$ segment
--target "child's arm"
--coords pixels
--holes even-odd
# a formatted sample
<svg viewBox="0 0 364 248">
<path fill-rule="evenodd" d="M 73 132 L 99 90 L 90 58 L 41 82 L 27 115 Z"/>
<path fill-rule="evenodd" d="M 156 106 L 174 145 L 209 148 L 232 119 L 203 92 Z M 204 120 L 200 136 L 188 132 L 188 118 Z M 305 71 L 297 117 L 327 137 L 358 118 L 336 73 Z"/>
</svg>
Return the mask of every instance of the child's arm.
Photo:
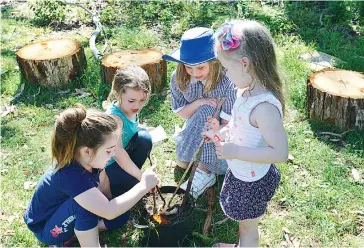
<svg viewBox="0 0 364 248">
<path fill-rule="evenodd" d="M 123 147 L 122 142 L 122 133 L 121 131 L 120 138 L 115 148 L 115 153 L 114 157 L 113 157 L 120 167 L 128 173 L 140 181 L 141 177 L 142 174 L 140 170 L 134 163 L 130 158 L 128 154 Z M 118 116 L 114 115 L 114 117 L 120 121 L 121 125 L 121 130 L 123 130 L 123 123 L 122 119 Z"/>
<path fill-rule="evenodd" d="M 249 148 L 236 145 L 233 143 L 216 142 L 216 154 L 221 159 L 236 159 L 250 162 L 261 163 L 277 163 L 286 161 L 288 157 L 288 143 L 281 116 L 279 111 L 274 105 L 267 103 L 261 103 L 252 111 L 251 116 L 252 123 L 258 127 L 268 145 L 267 147 Z"/>
<path fill-rule="evenodd" d="M 202 98 L 184 106 L 181 110 L 177 112 L 177 115 L 183 118 L 187 119 L 191 117 L 202 105 L 209 105 L 215 108 L 217 107 L 217 100 L 214 98 Z"/>
<path fill-rule="evenodd" d="M 152 170 L 148 168 L 143 174 L 141 181 L 137 184 L 130 190 L 122 195 L 115 198 L 109 201 L 97 188 L 92 188 L 76 196 L 74 199 L 80 206 L 89 211 L 103 218 L 110 220 L 115 218 L 126 212 L 136 204 L 148 191 L 156 186 L 158 182 L 157 176 Z"/>
<path fill-rule="evenodd" d="M 114 158 L 115 160 L 121 168 L 134 177 L 140 181 L 141 179 L 142 173 L 140 170 L 134 163 L 130 158 L 128 154 L 122 146 L 122 142 L 120 138 L 120 141 L 115 148 L 115 153 Z"/>
</svg>

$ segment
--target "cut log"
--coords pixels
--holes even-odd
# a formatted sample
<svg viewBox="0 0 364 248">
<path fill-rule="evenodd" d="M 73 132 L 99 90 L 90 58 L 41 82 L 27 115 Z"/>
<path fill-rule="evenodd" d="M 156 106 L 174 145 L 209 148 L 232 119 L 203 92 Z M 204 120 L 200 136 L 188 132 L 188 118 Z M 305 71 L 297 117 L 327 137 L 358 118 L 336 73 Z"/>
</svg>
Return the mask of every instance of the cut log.
<svg viewBox="0 0 364 248">
<path fill-rule="evenodd" d="M 113 53 L 104 57 L 101 62 L 101 75 L 103 83 L 111 84 L 117 69 L 124 67 L 130 64 L 135 64 L 141 66 L 147 73 L 149 77 L 152 87 L 152 92 L 160 92 L 163 88 L 165 84 L 166 80 L 167 72 L 167 68 L 166 61 L 162 60 L 162 53 L 158 51 L 147 49 L 149 50 L 125 50 L 113 52 Z"/>
<path fill-rule="evenodd" d="M 307 101 L 306 105 L 308 119 L 319 122 L 327 122 L 335 125 L 343 130 L 348 130 L 353 128 L 364 129 L 364 73 L 329 68 L 316 72 L 310 75 L 307 80 Z"/>
<path fill-rule="evenodd" d="M 23 78 L 30 83 L 36 85 L 42 85 L 48 88 L 64 87 L 69 81 L 74 79 L 74 78 L 82 75 L 86 66 L 86 58 L 83 49 L 76 40 L 66 39 L 56 39 L 54 40 L 47 40 L 27 45 L 16 52 L 16 58 Z"/>
</svg>

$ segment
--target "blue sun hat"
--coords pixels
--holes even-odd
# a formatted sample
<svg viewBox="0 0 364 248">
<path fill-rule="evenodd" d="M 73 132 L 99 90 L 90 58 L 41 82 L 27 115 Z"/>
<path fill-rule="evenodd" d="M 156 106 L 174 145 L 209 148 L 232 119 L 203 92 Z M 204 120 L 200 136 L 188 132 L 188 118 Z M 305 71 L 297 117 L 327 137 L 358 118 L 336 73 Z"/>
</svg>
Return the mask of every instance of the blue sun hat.
<svg viewBox="0 0 364 248">
<path fill-rule="evenodd" d="M 167 55 L 163 55 L 162 58 L 165 60 L 191 65 L 196 65 L 210 61 L 216 59 L 215 46 L 215 40 L 213 30 L 209 28 L 197 27 L 188 30 L 184 33 L 181 39 L 181 43 L 179 48 Z"/>
</svg>

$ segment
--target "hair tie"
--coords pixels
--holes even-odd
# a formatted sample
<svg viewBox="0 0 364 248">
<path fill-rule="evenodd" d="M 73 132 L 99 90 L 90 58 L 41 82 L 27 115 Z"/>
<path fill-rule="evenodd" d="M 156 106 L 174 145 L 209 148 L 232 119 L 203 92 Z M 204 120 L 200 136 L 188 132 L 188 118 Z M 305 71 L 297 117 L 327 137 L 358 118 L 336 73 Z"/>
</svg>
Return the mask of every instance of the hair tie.
<svg viewBox="0 0 364 248">
<path fill-rule="evenodd" d="M 224 23 L 218 30 L 216 33 L 218 41 L 220 42 L 220 46 L 222 50 L 227 51 L 237 48 L 240 44 L 240 39 L 233 35 L 232 31 L 233 25 L 233 24 L 228 23 Z"/>
</svg>

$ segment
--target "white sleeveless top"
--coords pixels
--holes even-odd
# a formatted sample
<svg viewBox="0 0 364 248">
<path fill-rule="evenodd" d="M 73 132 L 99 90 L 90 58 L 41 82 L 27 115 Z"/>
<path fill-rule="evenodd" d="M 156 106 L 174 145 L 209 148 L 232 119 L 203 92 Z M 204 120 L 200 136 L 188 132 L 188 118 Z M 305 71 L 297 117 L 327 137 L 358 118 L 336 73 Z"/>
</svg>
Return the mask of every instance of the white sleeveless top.
<svg viewBox="0 0 364 248">
<path fill-rule="evenodd" d="M 252 110 L 260 103 L 267 102 L 277 107 L 282 117 L 283 117 L 282 110 L 282 106 L 278 99 L 272 94 L 267 92 L 256 96 L 250 96 L 246 97 L 238 96 L 236 101 L 234 104 L 232 112 L 232 117 L 228 125 L 228 128 L 226 134 L 226 142 L 231 142 L 237 145 L 251 148 L 264 147 L 268 146 L 258 128 L 251 125 L 249 119 Z M 243 181 L 248 182 L 256 181 L 262 178 L 270 170 L 270 164 L 262 164 L 232 159 L 234 160 L 227 160 L 228 166 L 235 177 Z"/>
</svg>

